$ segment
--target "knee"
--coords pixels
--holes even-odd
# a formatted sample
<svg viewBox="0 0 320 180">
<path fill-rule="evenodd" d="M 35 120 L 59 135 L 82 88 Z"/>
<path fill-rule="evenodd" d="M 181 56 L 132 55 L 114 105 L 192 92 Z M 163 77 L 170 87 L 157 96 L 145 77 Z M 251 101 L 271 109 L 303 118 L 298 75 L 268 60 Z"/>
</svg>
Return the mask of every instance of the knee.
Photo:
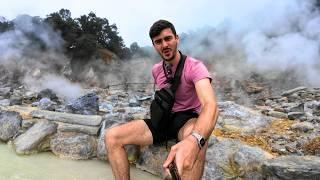
<svg viewBox="0 0 320 180">
<path fill-rule="evenodd" d="M 117 134 L 118 134 L 117 128 L 109 128 L 105 130 L 105 144 L 107 149 L 109 149 L 113 147 L 116 147 L 119 143 L 119 139 Z"/>
</svg>

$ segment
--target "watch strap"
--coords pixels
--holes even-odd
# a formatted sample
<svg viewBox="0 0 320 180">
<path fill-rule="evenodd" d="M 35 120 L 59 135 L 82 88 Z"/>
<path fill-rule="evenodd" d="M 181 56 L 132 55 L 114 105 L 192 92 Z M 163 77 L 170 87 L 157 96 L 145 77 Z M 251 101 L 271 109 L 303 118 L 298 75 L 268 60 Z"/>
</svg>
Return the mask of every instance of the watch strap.
<svg viewBox="0 0 320 180">
<path fill-rule="evenodd" d="M 196 132 L 192 132 L 192 134 L 191 135 L 196 138 L 197 142 L 198 145 L 200 149 L 204 147 L 205 143 L 205 139 L 198 133 Z"/>
</svg>

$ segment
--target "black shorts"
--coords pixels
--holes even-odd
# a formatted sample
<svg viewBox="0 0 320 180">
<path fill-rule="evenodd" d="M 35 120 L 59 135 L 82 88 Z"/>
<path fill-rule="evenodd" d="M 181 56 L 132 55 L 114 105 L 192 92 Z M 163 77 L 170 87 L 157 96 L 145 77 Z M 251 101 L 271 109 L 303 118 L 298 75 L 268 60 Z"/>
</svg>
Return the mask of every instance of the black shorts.
<svg viewBox="0 0 320 180">
<path fill-rule="evenodd" d="M 195 112 L 191 110 L 187 110 L 187 111 L 176 112 L 172 114 L 171 119 L 167 122 L 169 122 L 167 126 L 164 131 L 162 131 L 154 127 L 153 126 L 150 119 L 144 119 L 152 134 L 153 138 L 153 144 L 160 144 L 168 140 L 175 139 L 178 141 L 177 137 L 178 135 L 178 133 L 182 126 L 189 120 L 193 118 L 197 118 L 199 115 Z"/>
</svg>

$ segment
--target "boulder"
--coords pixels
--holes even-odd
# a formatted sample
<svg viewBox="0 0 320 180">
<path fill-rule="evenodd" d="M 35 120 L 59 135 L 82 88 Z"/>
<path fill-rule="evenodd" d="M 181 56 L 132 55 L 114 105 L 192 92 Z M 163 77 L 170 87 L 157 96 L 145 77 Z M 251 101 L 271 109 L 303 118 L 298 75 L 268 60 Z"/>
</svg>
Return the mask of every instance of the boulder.
<svg viewBox="0 0 320 180">
<path fill-rule="evenodd" d="M 230 179 L 239 178 L 254 177 L 259 178 L 264 177 L 259 170 L 264 161 L 273 157 L 272 155 L 258 147 L 252 147 L 242 143 L 237 140 L 225 138 L 221 138 L 217 139 L 212 137 L 215 142 L 208 148 L 206 158 L 205 169 L 203 179 L 212 179 L 213 176 L 216 179 Z"/>
<path fill-rule="evenodd" d="M 21 127 L 22 117 L 17 112 L 5 111 L 0 111 L 0 141 L 2 141 L 6 142 L 17 135 Z"/>
<path fill-rule="evenodd" d="M 165 175 L 163 171 L 162 165 L 164 161 L 167 157 L 168 153 L 168 151 L 165 146 L 157 146 L 151 145 L 143 148 L 141 150 L 139 158 L 136 164 L 136 167 L 139 169 L 147 171 L 151 173 L 159 176 L 164 177 Z"/>
<path fill-rule="evenodd" d="M 10 105 L 22 105 L 22 97 L 20 96 L 11 96 L 10 99 Z"/>
<path fill-rule="evenodd" d="M 44 110 L 34 110 L 30 112 L 30 114 L 31 116 L 37 118 L 43 118 L 48 120 L 55 121 L 72 124 L 86 125 L 91 126 L 98 126 L 100 125 L 102 121 L 102 117 L 97 115 L 84 115 L 67 113 L 50 111 Z"/>
<path fill-rule="evenodd" d="M 97 114 L 99 110 L 99 106 L 98 101 L 99 99 L 96 93 L 92 92 L 93 93 L 89 93 L 77 99 L 72 101 L 66 106 L 67 112 L 78 114 L 89 115 L 97 115 Z"/>
<path fill-rule="evenodd" d="M 0 96 L 4 97 L 5 98 L 9 98 L 11 93 L 11 88 L 9 87 L 1 87 L 0 90 Z"/>
<path fill-rule="evenodd" d="M 50 141 L 50 148 L 54 154 L 62 158 L 79 160 L 82 159 L 89 159 L 96 156 L 97 143 L 95 137 L 86 134 L 70 132 L 61 133 L 63 132 L 58 133 L 54 135 Z"/>
<path fill-rule="evenodd" d="M 29 154 L 49 150 L 49 136 L 56 132 L 57 126 L 56 124 L 46 120 L 41 120 L 35 124 L 23 134 L 22 134 L 13 141 L 14 148 L 17 154 Z"/>
<path fill-rule="evenodd" d="M 314 156 L 296 156 L 290 155 L 292 156 L 281 156 L 265 161 L 262 166 L 262 170 L 265 175 L 268 179 L 279 179 L 290 180 L 294 179 L 296 180 L 315 179 L 319 179 L 320 175 L 320 157 Z"/>
<path fill-rule="evenodd" d="M 58 127 L 58 131 L 63 132 L 74 132 L 83 133 L 96 136 L 98 132 L 99 128 L 98 126 L 89 126 L 73 124 L 63 123 L 57 123 L 59 124 Z"/>
<path fill-rule="evenodd" d="M 289 112 L 302 112 L 303 114 L 304 110 L 304 103 L 291 103 L 291 105 L 287 107 L 285 107 L 285 111 L 288 113 Z"/>
<path fill-rule="evenodd" d="M 288 118 L 291 120 L 302 120 L 306 119 L 305 114 L 306 113 L 300 112 L 289 112 L 288 114 Z"/>
<path fill-rule="evenodd" d="M 45 110 L 54 111 L 56 108 L 57 103 L 52 101 L 48 98 L 44 98 L 40 99 L 40 100 L 38 105 L 40 109 Z"/>
<path fill-rule="evenodd" d="M 314 125 L 312 123 L 308 122 L 297 122 L 299 123 L 295 123 L 291 125 L 291 129 L 303 132 L 307 132 L 314 129 Z"/>
<path fill-rule="evenodd" d="M 0 101 L 0 106 L 9 106 L 10 104 L 10 100 L 8 99 L 3 99 L 1 100 Z"/>
<path fill-rule="evenodd" d="M 300 86 L 302 87 L 298 87 L 287 91 L 285 91 L 280 95 L 284 96 L 288 96 L 299 91 L 302 91 L 308 89 L 306 87 Z"/>
<path fill-rule="evenodd" d="M 255 132 L 256 129 L 260 127 L 264 127 L 270 123 L 274 118 L 266 116 L 257 111 L 251 109 L 246 107 L 242 106 L 230 101 L 225 101 L 227 102 L 219 102 L 218 104 L 220 111 L 219 117 L 217 123 L 222 127 L 226 129 L 234 130 L 239 131 L 243 133 L 251 133 Z"/>
<path fill-rule="evenodd" d="M 269 111 L 267 114 L 270 116 L 277 118 L 284 119 L 288 118 L 288 115 L 286 113 L 275 111 Z"/>
</svg>

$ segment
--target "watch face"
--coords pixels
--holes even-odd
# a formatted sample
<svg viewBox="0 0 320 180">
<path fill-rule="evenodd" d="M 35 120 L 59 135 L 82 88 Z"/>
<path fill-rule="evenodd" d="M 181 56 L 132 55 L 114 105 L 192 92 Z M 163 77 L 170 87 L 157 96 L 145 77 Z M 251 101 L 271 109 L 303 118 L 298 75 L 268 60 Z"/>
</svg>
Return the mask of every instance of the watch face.
<svg viewBox="0 0 320 180">
<path fill-rule="evenodd" d="M 201 137 L 200 144 L 202 147 L 205 145 L 205 140 L 202 138 Z"/>
</svg>

